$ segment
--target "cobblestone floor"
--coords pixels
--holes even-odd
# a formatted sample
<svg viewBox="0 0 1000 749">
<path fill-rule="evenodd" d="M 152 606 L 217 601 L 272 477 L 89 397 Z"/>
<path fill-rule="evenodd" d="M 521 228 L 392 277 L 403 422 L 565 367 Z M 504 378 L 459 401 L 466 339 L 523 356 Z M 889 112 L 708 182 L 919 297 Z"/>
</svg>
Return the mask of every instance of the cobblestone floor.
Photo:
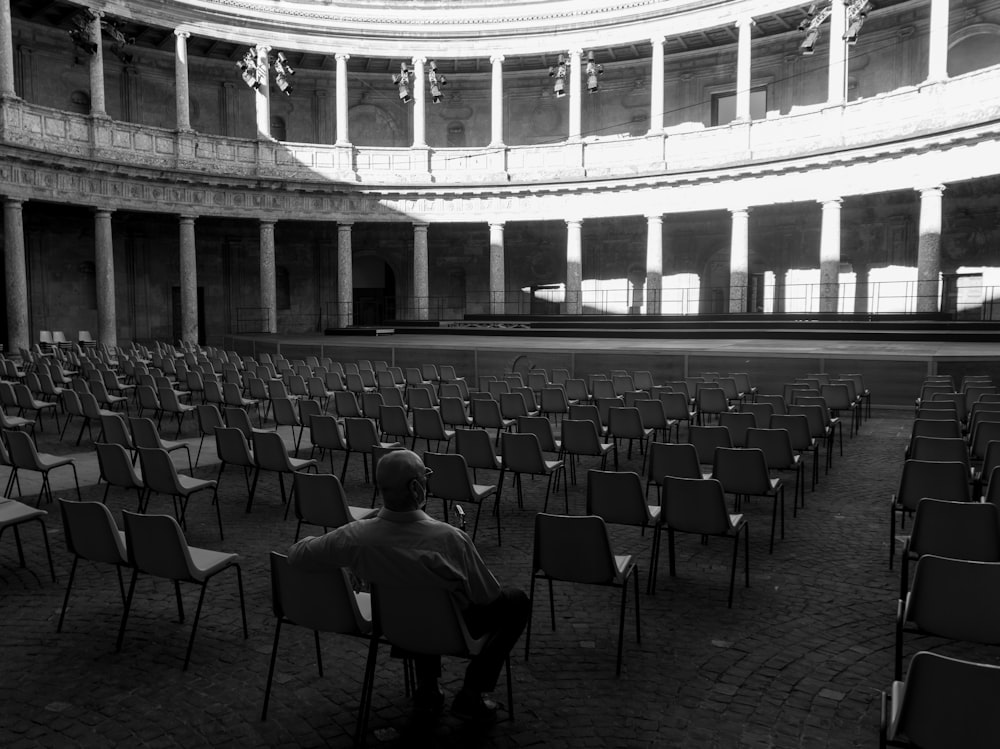
<svg viewBox="0 0 1000 749">
<path fill-rule="evenodd" d="M 635 641 L 630 604 L 623 673 L 616 679 L 617 591 L 601 588 L 556 584 L 557 631 L 549 628 L 543 598 L 536 610 L 530 662 L 517 647 L 513 660 L 516 720 L 473 731 L 446 714 L 433 726 L 417 724 L 404 695 L 401 666 L 384 652 L 377 670 L 369 747 L 848 747 L 876 745 L 880 690 L 890 682 L 898 576 L 887 568 L 887 505 L 898 478 L 911 421 L 907 411 L 877 412 L 854 439 L 844 436 L 844 451 L 794 520 L 789 500 L 786 537 L 767 555 L 770 504 L 758 501 L 747 508 L 751 529 L 751 588 L 737 585 L 733 609 L 726 608 L 730 543 L 717 538 L 704 547 L 694 537 L 678 537 L 678 578 L 669 578 L 664 549 L 656 595 L 641 597 L 642 644 Z M 190 668 L 181 671 L 190 622 L 178 625 L 171 584 L 141 577 L 123 649 L 113 651 L 122 606 L 113 569 L 80 563 L 64 631 L 55 632 L 71 560 L 66 548 L 57 506 L 44 504 L 59 582 L 51 583 L 37 529 L 22 530 L 28 566 L 20 568 L 11 532 L 0 538 L 0 747 L 309 747 L 350 745 L 365 659 L 365 643 L 335 636 L 323 637 L 325 677 L 317 676 L 311 632 L 285 628 L 268 721 L 259 718 L 273 633 L 267 551 L 288 549 L 295 530 L 295 520 L 284 521 L 275 476 L 264 474 L 251 515 L 244 514 L 246 489 L 234 471 L 225 477 L 220 495 L 227 539 L 220 544 L 211 505 L 196 496 L 189 511 L 188 543 L 241 554 L 251 638 L 242 639 L 234 578 L 226 573 L 211 582 Z M 526 480 L 525 510 L 518 510 L 509 486 L 502 505 L 504 546 L 496 547 L 493 519 L 484 515 L 478 538 L 482 554 L 503 583 L 528 587 L 534 513 L 542 507 L 544 482 Z M 58 441 L 49 427 L 38 436 L 40 449 L 76 457 L 84 499 L 100 499 L 96 461 L 86 434 L 80 448 Z M 645 583 L 650 541 L 631 528 L 612 530 L 617 553 L 637 553 Z M 363 485 L 360 461 L 354 461 L 346 486 L 354 504 L 368 502 L 372 488 Z M 460 682 L 463 665 L 446 662 L 443 686 L 451 696 Z M 218 468 L 210 439 L 196 475 L 214 477 Z M 108 504 L 115 511 L 134 508 L 134 496 L 113 490 Z M 583 481 L 570 489 L 571 512 L 583 512 L 585 489 Z M 72 496 L 63 471 L 55 471 L 56 496 Z M 21 485 L 33 504 L 40 482 L 27 478 Z M 185 606 L 193 614 L 197 592 L 186 590 Z M 153 498 L 151 511 L 166 511 L 165 500 Z M 635 455 L 621 468 L 640 470 Z"/>
</svg>

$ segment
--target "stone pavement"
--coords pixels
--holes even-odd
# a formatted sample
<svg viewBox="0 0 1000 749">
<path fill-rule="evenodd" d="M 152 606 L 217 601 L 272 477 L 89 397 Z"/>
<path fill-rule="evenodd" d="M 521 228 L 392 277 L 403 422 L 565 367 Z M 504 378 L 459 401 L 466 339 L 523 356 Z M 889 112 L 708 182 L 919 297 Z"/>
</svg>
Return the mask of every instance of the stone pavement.
<svg viewBox="0 0 1000 749">
<path fill-rule="evenodd" d="M 367 744 L 374 747 L 850 747 L 875 745 L 879 715 L 878 691 L 890 683 L 898 573 L 887 570 L 887 504 L 897 482 L 912 415 L 905 411 L 877 411 L 855 439 L 845 435 L 843 452 L 794 520 L 789 486 L 785 538 L 767 555 L 771 503 L 758 500 L 747 508 L 751 533 L 751 588 L 742 588 L 739 571 L 733 609 L 726 608 L 730 542 L 716 538 L 704 547 L 694 537 L 678 536 L 678 578 L 669 578 L 665 537 L 657 594 L 641 596 L 642 644 L 635 643 L 632 601 L 627 614 L 623 673 L 615 678 L 618 590 L 556 583 L 556 632 L 549 627 L 543 587 L 535 613 L 531 660 L 519 645 L 512 657 L 516 720 L 474 730 L 446 714 L 431 727 L 414 721 L 404 694 L 401 665 L 381 650 Z M 325 677 L 318 677 L 311 632 L 284 627 L 269 717 L 259 718 L 274 630 L 267 552 L 286 551 L 294 536 L 295 520 L 283 521 L 276 476 L 264 474 L 251 514 L 244 513 L 246 491 L 240 476 L 230 468 L 220 491 L 226 539 L 220 543 L 210 502 L 196 495 L 189 509 L 188 543 L 241 554 L 251 638 L 241 636 L 234 574 L 226 572 L 211 581 L 189 671 L 181 669 L 197 595 L 192 586 L 185 588 L 186 623 L 178 624 L 171 584 L 140 577 L 122 653 L 113 651 L 122 606 L 113 569 L 81 562 L 62 634 L 55 632 L 70 565 L 57 506 L 44 505 L 59 583 L 49 578 L 37 526 L 22 529 L 28 567 L 19 567 L 11 532 L 0 540 L 0 747 L 309 747 L 350 745 L 366 656 L 365 642 L 323 635 Z M 502 508 L 504 546 L 497 548 L 494 520 L 485 514 L 478 535 L 479 549 L 502 583 L 528 587 L 534 515 L 542 506 L 545 482 L 526 479 L 525 509 L 518 511 L 509 479 Z M 38 438 L 40 449 L 76 457 L 84 499 L 100 499 L 95 456 L 86 434 L 80 449 L 56 440 L 50 425 Z M 630 528 L 611 528 L 617 553 L 637 553 L 644 587 L 651 539 Z M 355 455 L 346 485 L 353 504 L 367 503 L 371 495 Z M 464 665 L 446 659 L 443 685 L 450 698 L 459 686 Z M 134 496 L 112 489 L 109 504 L 120 523 L 120 509 L 134 509 Z M 214 478 L 218 467 L 210 439 L 196 474 Z M 586 490 L 581 469 L 579 486 L 570 487 L 571 512 L 583 512 Z M 68 470 L 52 473 L 58 496 L 73 497 Z M 21 486 L 33 504 L 39 481 L 25 478 Z M 149 509 L 166 513 L 170 505 L 154 496 Z M 640 469 L 639 457 L 623 460 L 622 469 Z"/>
</svg>

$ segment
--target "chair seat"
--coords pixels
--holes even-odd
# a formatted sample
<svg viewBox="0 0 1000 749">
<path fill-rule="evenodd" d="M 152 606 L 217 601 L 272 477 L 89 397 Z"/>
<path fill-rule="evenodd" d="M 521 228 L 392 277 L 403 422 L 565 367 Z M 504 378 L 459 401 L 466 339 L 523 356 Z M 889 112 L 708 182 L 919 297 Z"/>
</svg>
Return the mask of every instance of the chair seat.
<svg viewBox="0 0 1000 749">
<path fill-rule="evenodd" d="M 647 505 L 648 519 L 650 524 L 656 524 L 660 522 L 661 514 L 661 505 Z"/>
<path fill-rule="evenodd" d="M 740 514 L 729 514 L 730 525 L 732 526 L 734 530 L 738 530 L 739 527 L 745 523 L 744 516 L 741 512 Z"/>
<path fill-rule="evenodd" d="M 189 547 L 192 561 L 196 573 L 194 579 L 200 582 L 237 561 L 239 555 L 234 553 L 228 553 L 194 547 Z"/>
<path fill-rule="evenodd" d="M 187 476 L 179 473 L 177 477 L 179 485 L 185 493 L 191 493 L 202 489 L 215 487 L 217 484 L 216 480 L 203 479 Z"/>
<path fill-rule="evenodd" d="M 31 507 L 16 500 L 3 498 L 5 499 L 0 499 L 0 528 L 4 528 L 22 523 L 37 518 L 46 516 L 48 513 L 46 511 Z"/>
<path fill-rule="evenodd" d="M 293 471 L 297 471 L 304 468 L 317 466 L 317 463 L 315 459 L 301 459 L 292 457 L 288 457 L 289 464 Z"/>
<path fill-rule="evenodd" d="M 378 508 L 372 508 L 349 506 L 348 508 L 353 521 L 371 518 L 378 514 L 379 510 Z"/>
<path fill-rule="evenodd" d="M 73 464 L 73 459 L 68 457 L 61 457 L 46 453 L 37 453 L 39 467 L 44 470 L 50 469 L 61 466 Z"/>
<path fill-rule="evenodd" d="M 160 442 L 163 449 L 167 450 L 168 452 L 179 449 L 187 448 L 187 444 L 181 441 L 174 441 L 166 440 L 161 438 Z"/>
<path fill-rule="evenodd" d="M 546 473 L 550 473 L 554 470 L 561 468 L 564 464 L 564 460 L 544 460 L 544 465 Z"/>
<path fill-rule="evenodd" d="M 367 592 L 355 592 L 355 597 L 360 615 L 361 614 L 362 620 L 359 624 L 359 630 L 364 634 L 369 634 L 372 630 L 372 611 L 371 594 Z"/>
<path fill-rule="evenodd" d="M 497 487 L 496 485 L 481 485 L 473 483 L 472 486 L 472 490 L 476 500 L 479 501 L 496 491 Z"/>
<path fill-rule="evenodd" d="M 633 555 L 614 555 L 614 559 L 616 571 L 615 583 L 624 583 L 631 569 L 635 564 L 633 560 Z"/>
</svg>

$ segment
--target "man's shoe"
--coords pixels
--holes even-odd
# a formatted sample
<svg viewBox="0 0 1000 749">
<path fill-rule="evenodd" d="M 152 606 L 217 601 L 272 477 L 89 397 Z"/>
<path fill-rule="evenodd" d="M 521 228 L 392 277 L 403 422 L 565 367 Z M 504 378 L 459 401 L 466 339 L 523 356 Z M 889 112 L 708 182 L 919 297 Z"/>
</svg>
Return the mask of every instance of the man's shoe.
<svg viewBox="0 0 1000 749">
<path fill-rule="evenodd" d="M 437 715 L 441 713 L 443 709 L 444 699 L 444 694 L 440 688 L 436 685 L 432 688 L 419 688 L 414 691 L 414 708 L 416 712 L 428 715 Z"/>
<path fill-rule="evenodd" d="M 484 697 L 480 694 L 463 690 L 458 693 L 453 702 L 451 710 L 452 714 L 464 721 L 485 724 L 496 722 L 497 703 Z"/>
</svg>

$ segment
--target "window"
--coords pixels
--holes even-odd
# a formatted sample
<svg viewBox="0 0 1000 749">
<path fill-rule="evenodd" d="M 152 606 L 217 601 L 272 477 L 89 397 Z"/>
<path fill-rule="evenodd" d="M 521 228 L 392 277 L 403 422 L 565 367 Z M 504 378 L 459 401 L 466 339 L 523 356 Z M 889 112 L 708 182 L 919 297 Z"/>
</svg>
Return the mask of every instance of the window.
<svg viewBox="0 0 1000 749">
<path fill-rule="evenodd" d="M 725 125 L 736 119 L 736 92 L 732 91 L 712 95 L 711 104 L 711 126 Z M 767 90 L 764 85 L 750 90 L 750 116 L 752 120 L 762 119 L 766 116 L 767 104 Z"/>
</svg>

